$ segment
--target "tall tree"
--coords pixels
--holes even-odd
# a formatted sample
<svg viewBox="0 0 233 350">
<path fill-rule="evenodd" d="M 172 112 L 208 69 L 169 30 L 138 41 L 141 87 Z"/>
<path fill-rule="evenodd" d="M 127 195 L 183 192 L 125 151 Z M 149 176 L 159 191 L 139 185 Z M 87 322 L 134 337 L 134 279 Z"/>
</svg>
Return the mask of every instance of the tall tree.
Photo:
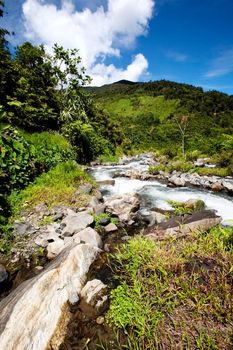
<svg viewBox="0 0 233 350">
<path fill-rule="evenodd" d="M 57 117 L 59 113 L 58 97 L 56 89 L 56 81 L 53 68 L 47 57 L 46 53 L 43 46 L 37 47 L 28 42 L 17 48 L 15 60 L 14 62 L 17 72 L 16 86 L 8 104 L 10 107 L 9 119 L 13 123 L 28 129 L 58 129 Z"/>
<path fill-rule="evenodd" d="M 14 73 L 13 66 L 10 53 L 9 52 L 7 45 L 6 35 L 11 34 L 5 29 L 0 27 L 0 104 L 6 106 L 7 100 L 7 96 L 11 94 L 13 90 L 13 79 Z M 1 18 L 4 14 L 4 1 L 0 0 L 0 16 Z"/>
</svg>

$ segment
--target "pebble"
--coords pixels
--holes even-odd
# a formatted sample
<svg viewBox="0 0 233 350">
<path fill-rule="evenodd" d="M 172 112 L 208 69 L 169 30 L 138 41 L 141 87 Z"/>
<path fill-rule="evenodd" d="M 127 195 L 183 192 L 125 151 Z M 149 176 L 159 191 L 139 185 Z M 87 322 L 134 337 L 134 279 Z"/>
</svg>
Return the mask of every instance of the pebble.
<svg viewBox="0 0 233 350">
<path fill-rule="evenodd" d="M 99 325 L 102 325 L 105 321 L 105 320 L 104 316 L 100 316 L 96 319 L 96 323 Z"/>
</svg>

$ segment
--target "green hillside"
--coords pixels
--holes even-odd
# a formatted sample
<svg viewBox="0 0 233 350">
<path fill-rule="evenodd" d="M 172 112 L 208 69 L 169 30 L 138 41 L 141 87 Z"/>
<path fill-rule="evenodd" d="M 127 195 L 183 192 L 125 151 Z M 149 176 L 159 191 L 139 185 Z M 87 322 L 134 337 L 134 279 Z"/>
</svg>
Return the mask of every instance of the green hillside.
<svg viewBox="0 0 233 350">
<path fill-rule="evenodd" d="M 122 134 L 122 140 L 121 145 L 123 152 L 129 152 L 149 150 L 157 150 L 173 157 L 181 154 L 182 143 L 180 127 L 185 129 L 185 151 L 187 155 L 191 154 L 216 155 L 222 154 L 226 159 L 232 157 L 233 141 L 233 97 L 217 91 L 212 91 L 204 92 L 202 88 L 192 86 L 163 80 L 154 82 L 142 83 L 135 83 L 123 81 L 97 88 L 90 89 L 95 95 L 95 99 L 101 107 L 107 113 L 112 121 L 117 122 Z"/>
</svg>

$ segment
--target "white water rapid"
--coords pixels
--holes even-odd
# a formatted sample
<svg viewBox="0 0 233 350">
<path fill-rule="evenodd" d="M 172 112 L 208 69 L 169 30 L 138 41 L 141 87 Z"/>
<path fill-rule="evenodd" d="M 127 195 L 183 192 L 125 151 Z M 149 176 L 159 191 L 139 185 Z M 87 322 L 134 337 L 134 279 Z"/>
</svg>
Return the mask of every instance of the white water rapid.
<svg viewBox="0 0 233 350">
<path fill-rule="evenodd" d="M 233 198 L 227 195 L 199 189 L 185 187 L 175 188 L 171 188 L 157 181 L 149 181 L 135 180 L 123 177 L 114 177 L 117 173 L 135 169 L 145 171 L 148 169 L 148 164 L 150 157 L 149 155 L 141 155 L 123 165 L 107 166 L 101 166 L 93 167 L 91 173 L 96 181 L 100 181 L 114 178 L 115 182 L 115 186 L 107 185 L 102 185 L 101 188 L 105 196 L 118 195 L 135 192 L 139 193 L 141 200 L 141 208 L 149 208 L 156 207 L 164 209 L 171 209 L 171 207 L 167 201 L 172 200 L 184 202 L 189 199 L 198 198 L 204 201 L 208 209 L 213 209 L 222 217 L 223 221 L 233 224 Z"/>
</svg>

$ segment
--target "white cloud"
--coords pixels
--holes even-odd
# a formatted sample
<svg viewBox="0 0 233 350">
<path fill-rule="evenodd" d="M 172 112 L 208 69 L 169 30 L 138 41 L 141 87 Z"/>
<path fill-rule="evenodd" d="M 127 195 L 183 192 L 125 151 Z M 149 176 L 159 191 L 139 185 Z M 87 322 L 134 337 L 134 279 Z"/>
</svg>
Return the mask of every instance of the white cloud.
<svg viewBox="0 0 233 350">
<path fill-rule="evenodd" d="M 137 0 L 136 4 L 134 0 L 108 0 L 106 9 L 101 5 L 95 10 L 91 11 L 87 7 L 80 11 L 76 10 L 73 1 L 69 0 L 63 0 L 60 8 L 53 4 L 40 0 L 26 0 L 23 5 L 23 11 L 25 20 L 26 36 L 30 40 L 43 42 L 50 51 L 54 43 L 58 43 L 65 48 L 79 48 L 82 59 L 82 63 L 87 67 L 89 73 L 93 78 L 93 84 L 100 84 L 111 81 L 118 80 L 119 76 L 125 76 L 129 79 L 136 80 L 144 73 L 148 66 L 146 58 L 141 54 L 136 55 L 133 61 L 125 70 L 121 69 L 117 69 L 114 65 L 105 65 L 105 59 L 110 56 L 120 57 L 122 47 L 129 48 L 134 44 L 137 37 L 146 34 L 149 22 L 153 13 L 154 0 Z"/>
<path fill-rule="evenodd" d="M 225 75 L 232 72 L 233 70 L 233 48 L 231 48 L 222 52 L 212 61 L 211 66 L 209 70 L 205 75 L 206 78 L 214 78 Z"/>
<path fill-rule="evenodd" d="M 146 73 L 148 67 L 148 63 L 144 56 L 141 54 L 137 54 L 131 64 L 129 64 L 125 70 L 118 68 L 111 64 L 112 65 L 107 66 L 103 64 L 97 64 L 93 67 L 92 71 L 93 75 L 93 80 L 92 84 L 96 86 L 101 86 L 101 85 L 124 79 L 132 81 L 138 81 L 139 77 L 144 73 Z"/>
</svg>

